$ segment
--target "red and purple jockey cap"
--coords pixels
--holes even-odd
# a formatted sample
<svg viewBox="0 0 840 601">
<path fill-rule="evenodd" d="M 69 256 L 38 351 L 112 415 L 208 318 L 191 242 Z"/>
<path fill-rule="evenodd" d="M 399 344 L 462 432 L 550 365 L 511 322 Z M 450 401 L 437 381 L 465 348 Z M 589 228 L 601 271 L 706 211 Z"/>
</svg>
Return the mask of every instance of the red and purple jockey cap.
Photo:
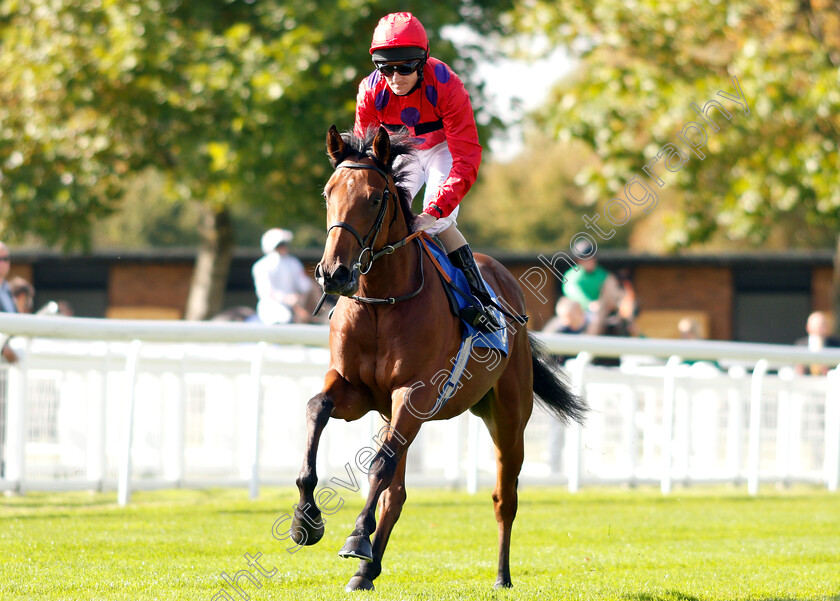
<svg viewBox="0 0 840 601">
<path fill-rule="evenodd" d="M 424 60 L 428 58 L 429 42 L 425 29 L 418 19 L 411 13 L 407 12 L 390 13 L 380 20 L 374 32 L 370 49 L 370 53 L 374 62 L 391 62 L 413 60 Z"/>
</svg>

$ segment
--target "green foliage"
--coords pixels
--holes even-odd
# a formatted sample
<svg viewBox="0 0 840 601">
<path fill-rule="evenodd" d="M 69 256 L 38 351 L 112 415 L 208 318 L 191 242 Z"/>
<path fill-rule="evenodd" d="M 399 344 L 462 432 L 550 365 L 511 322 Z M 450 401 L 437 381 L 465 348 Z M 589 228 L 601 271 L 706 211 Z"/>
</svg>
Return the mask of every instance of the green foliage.
<svg viewBox="0 0 840 601">
<path fill-rule="evenodd" d="M 707 601 L 764 601 L 774 599 L 835 599 L 840 587 L 840 516 L 834 494 L 805 486 L 784 492 L 766 490 L 753 499 L 738 490 L 700 487 L 678 491 L 666 497 L 651 489 L 618 490 L 586 489 L 574 495 L 559 489 L 521 487 L 511 550 L 513 591 L 494 591 L 497 533 L 489 489 L 473 496 L 449 491 L 412 489 L 390 542 L 375 593 L 362 598 L 421 600 L 563 599 L 661 601 L 700 599 Z M 259 579 L 259 589 L 243 577 L 240 583 L 251 599 L 327 600 L 348 598 L 342 589 L 359 564 L 336 556 L 362 505 L 359 495 L 344 494 L 345 506 L 326 519 L 326 537 L 316 545 L 288 553 L 289 542 L 272 537 L 274 521 L 291 512 L 298 495 L 290 489 L 263 489 L 260 499 L 249 501 L 245 490 L 187 490 L 136 492 L 129 508 L 116 507 L 114 493 L 32 493 L 0 501 L 0 588 L 3 599 L 174 599 L 183 600 L 210 599 L 222 589 L 237 597 L 220 576 L 247 569 Z M 257 574 L 242 555 L 257 556 L 266 573 L 277 570 L 270 579 Z"/>
<path fill-rule="evenodd" d="M 598 155 L 605 168 L 588 171 L 581 179 L 590 194 L 607 198 L 620 192 L 626 181 L 640 172 L 666 143 L 678 143 L 689 157 L 677 174 L 658 169 L 666 187 L 680 189 L 682 202 L 668 224 L 666 246 L 672 248 L 722 237 L 758 244 L 778 235 L 780 223 L 788 229 L 780 238 L 789 246 L 825 246 L 840 227 L 840 163 L 836 149 L 840 140 L 840 4 L 835 0 L 804 2 L 764 0 L 742 0 L 724 3 L 687 0 L 664 2 L 605 0 L 558 3 L 530 0 L 519 6 L 515 25 L 522 30 L 537 31 L 576 50 L 583 62 L 576 76 L 559 87 L 536 119 L 563 139 L 584 140 Z M 676 136 L 690 120 L 703 123 L 708 137 L 701 161 Z M 690 103 L 702 106 L 714 97 L 730 110 L 731 119 L 717 118 L 720 132 L 702 122 Z M 735 96 L 733 78 L 737 78 L 750 109 L 749 114 L 717 95 L 718 90 Z M 699 131 L 687 135 L 699 140 Z"/>
<path fill-rule="evenodd" d="M 600 212 L 604 203 L 585 196 L 575 181 L 576 176 L 581 170 L 597 164 L 597 157 L 580 143 L 560 144 L 544 136 L 534 135 L 525 145 L 526 150 L 518 157 L 508 163 L 485 162 L 482 167 L 482 177 L 469 194 L 459 213 L 459 225 L 467 234 L 472 245 L 489 249 L 498 248 L 523 251 L 537 248 L 551 251 L 568 250 L 571 241 L 577 233 L 588 231 L 581 217 Z M 630 226 L 620 229 L 602 246 L 612 247 L 625 245 L 630 231 Z"/>
<path fill-rule="evenodd" d="M 388 1 L 365 0 L 293 2 L 276 0 L 208 2 L 186 2 L 179 0 L 5 0 L 0 3 L 0 228 L 7 240 L 33 232 L 51 244 L 84 245 L 90 242 L 90 223 L 116 210 L 129 182 L 143 169 L 154 168 L 165 177 L 168 190 L 177 199 L 198 201 L 217 213 L 239 204 L 260 210 L 269 222 L 291 226 L 323 220 L 319 192 L 328 172 L 323 147 L 324 133 L 333 122 L 343 129 L 352 125 L 357 82 L 372 69 L 367 49 L 377 20 L 391 10 L 412 10 L 420 16 L 429 32 L 435 54 L 446 60 L 454 59 L 452 46 L 441 41 L 440 29 L 448 24 L 466 22 L 485 32 L 502 28 L 495 15 L 511 7 L 510 0 L 489 0 L 439 5 L 409 1 L 397 7 Z"/>
</svg>

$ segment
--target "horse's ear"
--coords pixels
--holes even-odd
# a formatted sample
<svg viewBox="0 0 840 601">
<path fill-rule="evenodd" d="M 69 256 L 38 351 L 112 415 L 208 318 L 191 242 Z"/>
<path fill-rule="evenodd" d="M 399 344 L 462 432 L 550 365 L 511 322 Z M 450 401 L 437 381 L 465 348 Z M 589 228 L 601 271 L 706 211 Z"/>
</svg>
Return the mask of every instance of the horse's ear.
<svg viewBox="0 0 840 601">
<path fill-rule="evenodd" d="M 373 140 L 372 147 L 373 156 L 384 165 L 390 166 L 390 159 L 391 151 L 390 136 L 387 130 L 381 125 Z"/>
<path fill-rule="evenodd" d="M 328 131 L 326 139 L 327 152 L 333 167 L 335 167 L 344 156 L 346 151 L 346 145 L 341 135 L 334 124 L 332 124 Z"/>
</svg>

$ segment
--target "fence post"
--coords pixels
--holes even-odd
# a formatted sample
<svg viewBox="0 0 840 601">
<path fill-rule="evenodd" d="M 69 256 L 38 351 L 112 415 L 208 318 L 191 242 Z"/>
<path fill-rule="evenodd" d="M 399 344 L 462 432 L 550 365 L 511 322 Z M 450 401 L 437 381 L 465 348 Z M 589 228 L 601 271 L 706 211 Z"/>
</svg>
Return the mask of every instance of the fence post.
<svg viewBox="0 0 840 601">
<path fill-rule="evenodd" d="M 167 459 L 164 469 L 164 477 L 180 488 L 184 483 L 184 479 L 186 444 L 186 405 L 187 387 L 185 377 L 187 370 L 187 363 L 185 355 L 182 350 L 179 362 L 179 373 L 163 374 L 162 382 L 166 381 L 167 375 L 171 375 L 175 397 L 173 405 L 170 409 L 169 414 L 171 421 L 167 437 L 168 451 L 165 455 Z"/>
<path fill-rule="evenodd" d="M 629 479 L 628 484 L 631 488 L 637 485 L 636 478 L 639 448 L 638 449 L 639 441 L 638 428 L 636 418 L 639 406 L 637 392 L 634 388 L 630 388 L 627 395 L 628 401 L 628 418 L 625 424 L 625 428 L 624 435 L 626 443 L 626 450 L 628 461 Z"/>
<path fill-rule="evenodd" d="M 134 409 L 136 401 L 136 391 L 137 371 L 142 341 L 135 339 L 130 343 L 126 358 L 125 377 L 127 390 L 122 402 L 122 444 L 119 468 L 118 493 L 118 504 L 123 507 L 130 501 L 131 491 L 132 452 L 133 438 Z"/>
<path fill-rule="evenodd" d="M 104 490 L 106 463 L 106 441 L 107 429 L 106 425 L 107 385 L 110 362 L 108 352 L 103 355 L 100 365 L 99 370 L 91 369 L 87 372 L 87 386 L 90 391 L 88 426 L 86 469 L 86 477 L 94 488 L 100 491 Z"/>
<path fill-rule="evenodd" d="M 791 396 L 788 390 L 780 390 L 777 399 L 776 442 L 776 483 L 777 487 L 784 487 L 789 485 L 791 456 L 792 449 L 790 444 L 793 429 L 791 421 L 792 417 L 792 401 Z"/>
<path fill-rule="evenodd" d="M 580 479 L 582 464 L 581 444 L 582 438 L 582 427 L 578 422 L 572 421 L 569 427 L 565 445 L 568 473 L 568 488 L 571 493 L 578 492 L 580 488 Z M 578 354 L 573 363 L 571 377 L 574 394 L 584 397 L 585 381 L 585 370 L 592 359 L 592 355 L 585 351 Z"/>
<path fill-rule="evenodd" d="M 827 373 L 827 392 L 825 410 L 825 453 L 824 468 L 827 487 L 830 492 L 837 492 L 840 481 L 840 365 Z"/>
<path fill-rule="evenodd" d="M 17 364 L 8 366 L 7 377 L 7 389 L 6 442 L 5 473 L 4 478 L 15 485 L 13 489 L 23 493 L 23 482 L 25 471 L 25 463 L 27 428 L 28 359 L 30 348 L 30 339 L 26 339 L 26 347 Z"/>
<path fill-rule="evenodd" d="M 671 356 L 666 363 L 663 385 L 663 421 L 662 458 L 662 473 L 660 485 L 662 494 L 668 494 L 672 491 L 673 482 L 672 467 L 673 463 L 674 427 L 676 391 L 676 370 L 682 360 L 677 356 Z"/>
<path fill-rule="evenodd" d="M 727 391 L 728 407 L 727 450 L 727 461 L 728 471 L 731 475 L 733 484 L 740 484 L 742 476 L 743 458 L 743 434 L 744 430 L 743 407 L 743 394 L 744 386 L 740 380 L 745 376 L 741 369 L 730 368 L 727 374 L 729 378 L 733 383 L 733 387 Z"/>
<path fill-rule="evenodd" d="M 761 417 L 763 386 L 763 380 L 768 368 L 768 360 L 762 359 L 756 363 L 751 379 L 750 404 L 749 438 L 748 443 L 748 493 L 755 496 L 758 492 L 761 445 Z"/>
<path fill-rule="evenodd" d="M 251 450 L 250 464 L 251 468 L 250 474 L 249 499 L 257 499 L 259 492 L 259 465 L 261 421 L 262 379 L 265 355 L 268 344 L 263 340 L 256 345 L 251 363 L 250 378 L 252 387 L 251 392 L 251 402 L 253 411 L 252 422 L 253 444 Z"/>
</svg>

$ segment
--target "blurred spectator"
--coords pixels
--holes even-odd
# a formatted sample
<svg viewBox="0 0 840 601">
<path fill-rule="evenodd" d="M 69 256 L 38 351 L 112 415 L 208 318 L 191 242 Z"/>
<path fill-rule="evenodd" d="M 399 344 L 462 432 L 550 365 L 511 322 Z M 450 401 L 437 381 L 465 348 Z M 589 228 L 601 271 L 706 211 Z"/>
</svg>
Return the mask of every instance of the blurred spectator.
<svg viewBox="0 0 840 601">
<path fill-rule="evenodd" d="M 610 316 L 615 322 L 615 317 L 626 293 L 624 287 L 617 277 L 599 265 L 594 249 L 586 239 L 580 239 L 575 246 L 575 252 L 578 257 L 590 257 L 578 259 L 578 265 L 569 269 L 564 275 L 563 295 L 580 304 L 587 316 L 586 334 L 602 335 L 607 333 Z"/>
<path fill-rule="evenodd" d="M 72 306 L 68 301 L 64 300 L 56 300 L 57 306 L 57 311 L 58 315 L 65 316 L 75 316 L 74 310 Z"/>
<path fill-rule="evenodd" d="M 840 347 L 840 340 L 832 336 L 830 324 L 827 315 L 819 310 L 810 314 L 806 323 L 806 328 L 807 336 L 798 339 L 795 344 L 798 346 L 806 346 L 812 351 L 819 351 L 825 348 L 836 348 Z M 796 365 L 796 372 L 800 374 L 825 375 L 831 367 L 817 364 L 813 364 L 808 366 L 802 365 Z"/>
<path fill-rule="evenodd" d="M 622 270 L 618 273 L 617 278 L 621 287 L 621 298 L 618 303 L 617 309 L 612 315 L 608 315 L 606 319 L 605 333 L 608 335 L 621 336 L 629 336 L 633 337 L 638 336 L 638 331 L 636 321 L 638 313 L 638 306 L 635 288 L 627 270 Z"/>
<path fill-rule="evenodd" d="M 701 325 L 699 321 L 690 317 L 684 317 L 678 323 L 678 330 L 681 339 L 702 339 L 702 334 Z"/>
<path fill-rule="evenodd" d="M 259 323 L 259 319 L 254 309 L 246 306 L 236 306 L 225 310 L 212 317 L 211 321 L 228 322 L 255 322 Z"/>
<path fill-rule="evenodd" d="M 11 261 L 10 252 L 5 243 L 0 242 L 0 312 L 13 313 L 18 313 L 17 306 L 9 283 L 6 279 L 9 273 L 11 266 Z M 13 364 L 18 361 L 18 356 L 13 349 L 8 345 L 8 337 L 3 344 L 0 353 L 6 361 Z"/>
<path fill-rule="evenodd" d="M 9 288 L 17 309 L 17 312 L 27 314 L 32 313 L 34 309 L 34 300 L 35 292 L 34 288 L 30 282 L 20 276 L 16 276 L 8 281 Z"/>
<path fill-rule="evenodd" d="M 580 304 L 570 298 L 563 296 L 557 301 L 555 309 L 555 316 L 547 322 L 542 331 L 548 333 L 580 334 L 586 330 L 587 323 L 585 314 Z"/>
<path fill-rule="evenodd" d="M 688 340 L 700 340 L 704 338 L 700 321 L 692 317 L 684 317 L 679 321 L 677 326 L 679 333 L 681 339 Z M 690 365 L 701 364 L 707 364 L 715 367 L 721 370 L 723 369 L 716 360 L 683 359 L 683 363 Z"/>
<path fill-rule="evenodd" d="M 300 260 L 289 253 L 288 245 L 293 238 L 293 232 L 284 229 L 274 228 L 269 230 L 262 236 L 261 243 L 264 256 L 255 263 L 252 270 L 258 300 L 257 311 L 260 321 L 266 324 L 309 323 L 309 312 L 306 308 L 306 300 L 313 287 L 313 281 L 306 273 Z"/>
</svg>

